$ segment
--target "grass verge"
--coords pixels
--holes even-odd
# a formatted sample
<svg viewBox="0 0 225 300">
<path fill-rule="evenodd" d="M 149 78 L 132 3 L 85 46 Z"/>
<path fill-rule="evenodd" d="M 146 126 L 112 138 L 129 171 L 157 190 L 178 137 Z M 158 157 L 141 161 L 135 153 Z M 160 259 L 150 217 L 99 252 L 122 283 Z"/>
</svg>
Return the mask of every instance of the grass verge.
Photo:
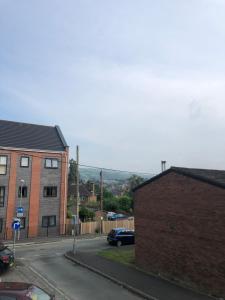
<svg viewBox="0 0 225 300">
<path fill-rule="evenodd" d="M 99 255 L 110 260 L 111 260 L 127 265 L 134 266 L 134 248 L 125 249 L 124 250 L 122 246 L 121 248 L 114 248 L 105 250 L 98 252 L 98 256 Z"/>
</svg>

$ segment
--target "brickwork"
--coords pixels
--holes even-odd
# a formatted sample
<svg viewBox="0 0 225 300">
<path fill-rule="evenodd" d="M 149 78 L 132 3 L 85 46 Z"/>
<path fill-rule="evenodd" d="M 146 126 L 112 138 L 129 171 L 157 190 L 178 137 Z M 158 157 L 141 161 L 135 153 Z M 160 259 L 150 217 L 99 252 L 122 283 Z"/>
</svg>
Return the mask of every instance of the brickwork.
<svg viewBox="0 0 225 300">
<path fill-rule="evenodd" d="M 60 205 L 60 201 L 61 197 L 60 193 L 61 189 L 60 182 L 61 184 L 61 170 L 62 166 L 61 157 L 59 154 L 58 156 L 49 154 L 44 156 L 43 155 L 41 170 L 40 192 L 40 207 L 39 220 L 39 224 L 42 224 L 42 217 L 45 216 L 55 215 L 56 217 L 56 225 L 59 226 Z M 45 158 L 58 158 L 58 168 L 56 169 L 51 169 L 45 168 Z M 44 187 L 48 187 L 46 186 L 53 186 L 57 187 L 57 196 L 55 197 L 45 197 L 44 194 Z M 57 230 L 57 228 L 51 228 L 52 232 L 54 229 Z M 46 230 L 41 228 L 40 228 L 41 231 Z"/>
<path fill-rule="evenodd" d="M 9 156 L 10 160 L 10 170 L 7 165 L 7 169 L 9 169 L 9 183 L 7 188 L 8 188 L 7 210 L 6 213 L 6 228 L 11 227 L 13 217 L 15 216 L 15 205 L 16 183 L 16 170 L 17 158 L 17 154 L 18 153 L 14 152 Z M 13 237 L 12 236 L 12 232 L 10 230 L 8 237 L 9 238 Z"/>
<path fill-rule="evenodd" d="M 67 186 L 68 168 L 68 149 L 67 152 L 61 156 L 62 165 L 61 168 L 61 193 L 60 212 L 60 224 L 64 224 L 66 223 L 66 219 L 67 207 L 66 208 L 67 203 L 66 198 L 67 200 L 67 190 L 68 190 Z M 60 226 L 60 234 L 64 234 L 65 233 L 65 229 L 64 226 Z"/>
<path fill-rule="evenodd" d="M 151 272 L 182 281 L 191 286 L 212 294 L 219 296 L 225 296 L 225 193 L 225 189 L 211 185 L 195 179 L 172 172 L 165 175 L 135 191 L 135 218 L 136 240 L 135 248 L 137 265 Z"/>
<path fill-rule="evenodd" d="M 24 154 L 20 153 L 21 154 L 17 156 L 17 164 L 16 168 L 17 172 L 16 189 L 15 198 L 16 207 L 22 206 L 24 208 L 25 228 L 20 230 L 20 237 L 22 238 L 27 236 L 28 234 L 27 229 L 29 222 L 29 210 L 30 202 L 31 188 L 32 160 L 32 156 L 30 156 L 25 152 Z M 24 156 L 29 157 L 29 166 L 27 167 L 21 167 L 21 156 Z M 25 197 L 19 197 L 19 189 L 20 189 L 22 185 L 27 187 L 27 196 Z M 21 182 L 21 180 L 24 180 L 24 183 Z"/>
<path fill-rule="evenodd" d="M 4 207 L 0 207 L 0 218 L 2 218 L 4 220 L 3 225 L 2 232 L 0 232 L 0 238 L 4 238 L 4 234 L 6 225 L 6 214 L 8 203 L 8 186 L 10 174 L 10 164 L 11 166 L 10 153 L 4 151 L 4 152 L 0 150 L 0 155 L 6 155 L 7 157 L 7 171 L 5 175 L 0 175 L 0 186 L 6 187 L 5 188 L 5 192 Z"/>
<path fill-rule="evenodd" d="M 23 179 L 28 192 L 27 197 L 23 197 L 21 203 L 24 208 L 24 216 L 26 219 L 26 228 L 21 231 L 21 235 L 32 237 L 38 235 L 42 224 L 42 216 L 51 215 L 56 215 L 56 224 L 55 228 L 51 228 L 51 233 L 59 234 L 60 229 L 64 234 L 64 228 L 66 213 L 67 193 L 67 175 L 68 151 L 58 153 L 52 152 L 44 152 L 26 151 L 16 150 L 0 150 L 0 154 L 8 156 L 7 171 L 7 175 L 0 175 L 0 185 L 5 186 L 5 203 L 4 207 L 0 207 L 0 218 L 3 218 L 7 228 L 8 228 L 5 235 L 5 227 L 0 235 L 0 238 L 7 237 L 9 240 L 12 236 L 12 232 L 11 228 L 12 220 L 16 215 L 16 207 L 20 205 L 21 200 L 18 196 L 18 191 L 21 184 L 20 180 Z M 44 186 L 53 186 L 57 186 L 57 197 L 47 198 L 43 196 L 43 192 Z M 58 169 L 48 169 L 44 167 L 45 158 L 57 158 L 59 162 Z M 30 156 L 29 167 L 23 169 L 20 165 L 20 160 L 21 156 Z"/>
</svg>

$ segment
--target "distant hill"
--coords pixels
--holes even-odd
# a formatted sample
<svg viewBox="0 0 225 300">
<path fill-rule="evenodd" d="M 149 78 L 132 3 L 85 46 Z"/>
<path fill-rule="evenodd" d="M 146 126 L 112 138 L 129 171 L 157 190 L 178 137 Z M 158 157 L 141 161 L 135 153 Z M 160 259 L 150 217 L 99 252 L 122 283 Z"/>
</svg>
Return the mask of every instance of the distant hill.
<svg viewBox="0 0 225 300">
<path fill-rule="evenodd" d="M 104 181 L 110 181 L 108 182 L 119 181 L 125 181 L 133 175 L 137 175 L 145 179 L 146 180 L 152 177 L 153 176 L 142 173 L 136 173 L 124 172 L 116 171 L 104 170 L 103 168 L 102 173 L 103 171 L 103 177 Z M 92 181 L 99 181 L 100 175 L 100 170 L 98 169 L 80 167 L 79 172 L 80 170 L 80 178 L 85 181 L 89 180 Z"/>
</svg>

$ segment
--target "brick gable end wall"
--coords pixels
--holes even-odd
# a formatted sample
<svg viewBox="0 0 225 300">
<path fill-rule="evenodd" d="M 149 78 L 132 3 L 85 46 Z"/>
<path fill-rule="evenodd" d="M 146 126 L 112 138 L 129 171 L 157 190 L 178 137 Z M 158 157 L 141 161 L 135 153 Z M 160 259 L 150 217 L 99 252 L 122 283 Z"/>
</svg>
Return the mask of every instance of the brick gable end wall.
<svg viewBox="0 0 225 300">
<path fill-rule="evenodd" d="M 182 281 L 191 286 L 219 296 L 225 296 L 225 190 L 203 182 L 172 172 L 149 184 L 144 186 L 135 192 L 135 218 L 136 240 L 135 248 L 137 265 L 151 272 Z"/>
</svg>

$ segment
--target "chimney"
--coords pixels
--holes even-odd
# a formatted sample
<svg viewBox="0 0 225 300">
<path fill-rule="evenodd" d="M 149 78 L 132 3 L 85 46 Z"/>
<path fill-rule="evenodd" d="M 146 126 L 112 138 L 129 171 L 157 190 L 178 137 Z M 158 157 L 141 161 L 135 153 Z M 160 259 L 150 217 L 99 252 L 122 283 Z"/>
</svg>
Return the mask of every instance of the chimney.
<svg viewBox="0 0 225 300">
<path fill-rule="evenodd" d="M 166 161 L 161 161 L 161 169 L 163 173 L 166 169 Z"/>
</svg>

